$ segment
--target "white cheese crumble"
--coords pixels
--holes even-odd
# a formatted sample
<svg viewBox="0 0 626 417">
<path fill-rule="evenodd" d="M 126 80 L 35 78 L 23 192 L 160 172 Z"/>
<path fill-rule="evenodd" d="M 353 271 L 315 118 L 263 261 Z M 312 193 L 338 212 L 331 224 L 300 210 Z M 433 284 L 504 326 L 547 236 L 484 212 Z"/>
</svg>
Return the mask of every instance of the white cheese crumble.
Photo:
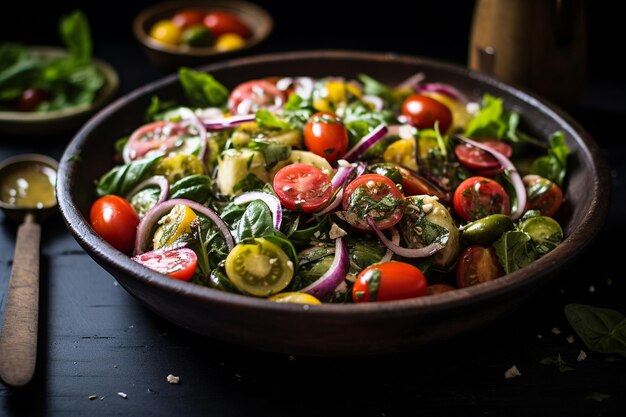
<svg viewBox="0 0 626 417">
<path fill-rule="evenodd" d="M 561 332 L 559 328 L 555 327 L 551 330 L 553 332 L 551 333 L 558 334 L 556 335 L 561 334 Z"/>
<path fill-rule="evenodd" d="M 168 383 L 173 384 L 178 384 L 180 381 L 180 377 L 178 376 L 174 376 L 173 374 L 169 374 L 166 378 Z"/>
<path fill-rule="evenodd" d="M 585 351 L 581 350 L 577 358 L 577 361 L 580 362 L 586 359 L 587 355 Z"/>
<path fill-rule="evenodd" d="M 122 392 L 118 392 L 117 395 L 124 399 L 127 399 L 128 395 L 126 393 Z"/>
<path fill-rule="evenodd" d="M 517 367 L 515 365 L 506 371 L 504 375 L 506 379 L 509 379 L 521 376 L 521 374 Z"/>
<path fill-rule="evenodd" d="M 376 185 L 376 183 L 372 180 L 368 180 L 366 184 L 367 188 L 371 188 L 370 189 L 375 187 Z"/>
<path fill-rule="evenodd" d="M 343 236 L 347 235 L 347 232 L 340 227 L 335 223 L 333 223 L 329 232 L 329 238 L 334 240 Z"/>
<path fill-rule="evenodd" d="M 433 206 L 431 203 L 425 203 L 427 204 L 423 204 L 422 208 L 425 213 L 429 213 L 432 210 Z"/>
<path fill-rule="evenodd" d="M 572 335 L 568 335 L 566 338 L 566 341 L 571 344 L 574 342 L 574 337 Z"/>
</svg>

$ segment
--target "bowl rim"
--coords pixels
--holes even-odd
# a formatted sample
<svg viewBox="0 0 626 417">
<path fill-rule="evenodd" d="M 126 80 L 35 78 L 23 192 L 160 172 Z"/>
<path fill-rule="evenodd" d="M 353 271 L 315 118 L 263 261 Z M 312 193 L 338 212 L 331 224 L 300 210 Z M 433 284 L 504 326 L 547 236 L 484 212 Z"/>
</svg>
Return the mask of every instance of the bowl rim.
<svg viewBox="0 0 626 417">
<path fill-rule="evenodd" d="M 6 122 L 19 123 L 42 123 L 54 121 L 60 121 L 68 118 L 72 118 L 82 114 L 86 114 L 106 104 L 115 94 L 119 87 L 119 77 L 117 71 L 108 63 L 96 57 L 92 57 L 92 61 L 102 72 L 105 79 L 105 83 L 92 103 L 74 106 L 63 109 L 46 112 L 30 112 L 8 111 L 0 111 L 0 123 Z M 67 49 L 55 46 L 42 46 L 36 45 L 26 47 L 31 51 L 45 56 L 56 57 L 67 55 Z"/>
<path fill-rule="evenodd" d="M 593 189 L 589 190 L 590 205 L 576 229 L 553 251 L 523 268 L 492 281 L 431 296 L 386 302 L 372 303 L 304 305 L 270 302 L 264 299 L 224 292 L 168 278 L 133 261 L 126 255 L 116 250 L 95 233 L 71 199 L 71 181 L 78 160 L 73 155 L 80 155 L 80 149 L 91 131 L 111 114 L 124 107 L 125 103 L 176 81 L 177 75 L 173 74 L 134 90 L 112 103 L 89 120 L 70 142 L 61 160 L 57 185 L 59 207 L 66 225 L 82 247 L 97 261 L 112 266 L 137 281 L 154 289 L 177 294 L 195 301 L 251 311 L 260 310 L 278 313 L 285 312 L 303 317 L 331 318 L 339 313 L 345 318 L 357 320 L 372 319 L 372 314 L 382 319 L 404 317 L 409 313 L 413 315 L 424 315 L 467 308 L 483 303 L 505 294 L 514 294 L 519 290 L 537 283 L 565 265 L 585 248 L 600 232 L 607 216 L 610 198 L 610 172 L 598 146 L 587 132 L 570 116 L 554 105 L 534 94 L 481 73 L 475 72 L 455 64 L 429 58 L 385 52 L 369 52 L 350 50 L 313 50 L 276 53 L 241 58 L 203 66 L 197 69 L 208 72 L 235 67 L 251 66 L 272 61 L 312 59 L 352 59 L 370 61 L 399 62 L 422 65 L 454 73 L 514 95 L 525 102 L 536 107 L 566 127 L 569 135 L 573 136 L 588 152 L 581 152 L 582 164 L 593 172 Z"/>
<path fill-rule="evenodd" d="M 272 17 L 267 10 L 256 4 L 243 0 L 186 0 L 182 1 L 172 0 L 155 4 L 144 9 L 134 18 L 132 26 L 134 35 L 138 41 L 146 47 L 166 54 L 195 57 L 204 57 L 217 56 L 229 54 L 235 51 L 241 51 L 253 48 L 265 40 L 273 32 L 274 22 Z M 169 9 L 176 10 L 180 10 L 194 6 L 198 7 L 203 6 L 210 7 L 213 3 L 217 9 L 226 5 L 244 8 L 259 16 L 266 22 L 261 31 L 252 30 L 253 35 L 248 39 L 243 47 L 230 51 L 219 51 L 212 47 L 188 47 L 176 45 L 169 45 L 153 40 L 144 28 L 144 23 L 155 14 Z"/>
</svg>

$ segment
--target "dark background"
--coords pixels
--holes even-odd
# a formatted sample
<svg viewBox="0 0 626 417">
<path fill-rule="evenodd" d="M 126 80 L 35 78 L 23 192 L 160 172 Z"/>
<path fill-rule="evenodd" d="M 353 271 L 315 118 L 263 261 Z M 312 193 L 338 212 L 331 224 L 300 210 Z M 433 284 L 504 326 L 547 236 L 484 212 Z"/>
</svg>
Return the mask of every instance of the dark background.
<svg viewBox="0 0 626 417">
<path fill-rule="evenodd" d="M 19 392 L 0 385 L 0 416 L 146 416 L 150 415 L 297 416 L 353 415 L 386 417 L 410 415 L 527 416 L 533 412 L 545 415 L 623 416 L 626 409 L 626 362 L 588 351 L 577 337 L 571 345 L 564 338 L 573 332 L 562 314 L 563 305 L 574 302 L 614 308 L 626 313 L 626 285 L 623 272 L 623 244 L 608 243 L 625 236 L 626 174 L 623 122 L 626 116 L 626 86 L 622 68 L 613 62 L 615 56 L 623 52 L 620 15 L 609 9 L 606 2 L 586 2 L 589 44 L 588 73 L 585 92 L 579 105 L 568 110 L 595 137 L 613 171 L 613 201 L 605 229 L 583 255 L 514 314 L 482 330 L 433 347 L 400 354 L 361 358 L 314 358 L 266 353 L 220 344 L 172 325 L 142 307 L 76 245 L 59 216 L 43 226 L 40 344 L 36 377 L 31 386 Z M 258 53 L 303 49 L 338 48 L 396 52 L 435 58 L 465 65 L 473 5 L 472 1 L 386 1 L 366 6 L 363 2 L 286 2 L 257 1 L 274 16 L 276 29 Z M 131 21 L 149 1 L 128 1 L 121 4 L 110 1 L 11 2 L 11 12 L 3 11 L 0 26 L 0 39 L 35 44 L 60 44 L 56 26 L 60 16 L 78 7 L 85 11 L 92 25 L 95 55 L 116 66 L 120 76 L 120 95 L 165 75 L 150 64 L 131 33 Z M 22 152 L 42 152 L 59 158 L 72 133 L 64 137 L 15 138 L 1 137 L 0 159 Z M 12 256 L 15 226 L 0 214 L 0 312 L 2 308 Z M 544 357 L 560 354 L 574 370 L 566 372 L 539 363 Z M 523 376 L 505 381 L 504 372 L 516 364 Z M 175 386 L 164 381 L 168 373 L 182 376 L 182 384 Z M 601 403 L 587 398 L 594 392 L 611 395 Z M 580 363 L 575 360 L 581 348 L 588 352 L 588 358 Z M 128 400 L 116 396 L 119 390 L 128 394 Z M 554 327 L 561 329 L 561 334 L 551 333 Z M 91 402 L 87 397 L 93 394 L 99 398 Z"/>
</svg>

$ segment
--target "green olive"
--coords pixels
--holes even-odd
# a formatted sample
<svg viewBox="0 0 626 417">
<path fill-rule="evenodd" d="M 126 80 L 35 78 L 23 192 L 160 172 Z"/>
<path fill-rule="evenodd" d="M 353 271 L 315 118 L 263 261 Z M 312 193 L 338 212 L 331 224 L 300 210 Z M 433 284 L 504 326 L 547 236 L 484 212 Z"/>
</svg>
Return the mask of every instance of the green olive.
<svg viewBox="0 0 626 417">
<path fill-rule="evenodd" d="M 190 27 L 183 32 L 181 36 L 181 42 L 182 44 L 194 47 L 209 47 L 213 45 L 214 41 L 214 36 L 204 25 L 199 24 Z"/>
<path fill-rule="evenodd" d="M 552 218 L 544 216 L 536 216 L 523 221 L 519 226 L 521 231 L 528 233 L 536 247 L 537 252 L 544 254 L 554 249 L 563 239 L 563 232 L 561 226 Z"/>
<path fill-rule="evenodd" d="M 493 214 L 477 220 L 468 224 L 462 228 L 462 237 L 472 242 L 487 245 L 495 241 L 506 231 L 513 229 L 514 225 L 512 221 L 508 216 L 501 214 Z"/>
</svg>

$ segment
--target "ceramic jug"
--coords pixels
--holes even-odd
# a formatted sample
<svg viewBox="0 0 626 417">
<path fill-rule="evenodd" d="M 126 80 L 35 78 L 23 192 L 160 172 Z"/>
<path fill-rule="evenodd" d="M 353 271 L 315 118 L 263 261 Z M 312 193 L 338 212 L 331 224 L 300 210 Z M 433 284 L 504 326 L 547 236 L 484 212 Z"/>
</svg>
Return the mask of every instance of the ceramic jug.
<svg viewBox="0 0 626 417">
<path fill-rule="evenodd" d="M 580 98 L 585 78 L 587 54 L 587 42 L 586 23 L 583 0 L 477 0 L 475 7 L 472 23 L 469 50 L 469 67 L 474 70 L 483 71 L 505 82 L 526 88 L 566 108 L 574 107 Z"/>
</svg>

